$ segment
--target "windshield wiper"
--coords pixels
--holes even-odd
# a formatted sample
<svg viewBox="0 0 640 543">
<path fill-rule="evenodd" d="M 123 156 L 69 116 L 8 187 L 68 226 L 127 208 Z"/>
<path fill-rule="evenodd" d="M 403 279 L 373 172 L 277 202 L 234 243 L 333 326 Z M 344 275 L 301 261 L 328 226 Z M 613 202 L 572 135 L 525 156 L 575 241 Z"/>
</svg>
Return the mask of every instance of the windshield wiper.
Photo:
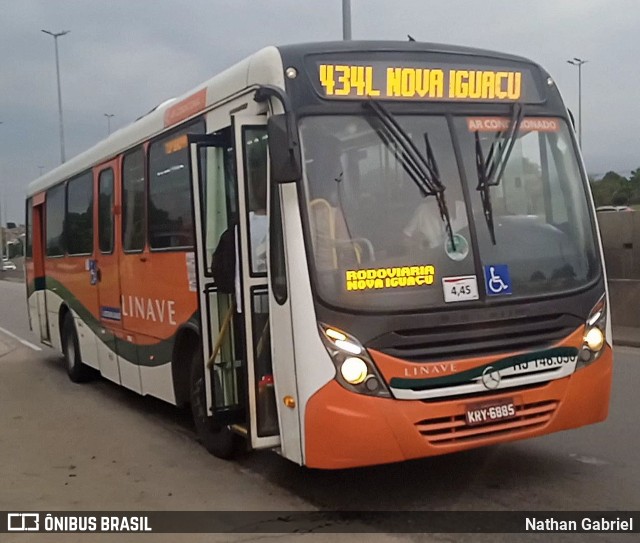
<svg viewBox="0 0 640 543">
<path fill-rule="evenodd" d="M 493 245 L 496 245 L 493 215 L 490 193 L 490 187 L 499 185 L 515 143 L 524 114 L 524 107 L 518 103 L 514 103 L 509 125 L 506 131 L 498 131 L 489 149 L 486 160 L 483 153 L 479 135 L 479 131 L 475 131 L 476 165 L 478 176 L 478 183 L 476 190 L 480 191 L 483 211 Z"/>
<path fill-rule="evenodd" d="M 438 166 L 427 133 L 424 134 L 426 150 L 426 158 L 417 148 L 412 139 L 400 125 L 388 110 L 381 103 L 370 100 L 364 104 L 371 108 L 387 131 L 383 132 L 376 130 L 387 147 L 392 148 L 391 142 L 400 147 L 401 152 L 399 155 L 393 148 L 392 150 L 409 176 L 419 188 L 424 197 L 435 196 L 441 217 L 454 252 L 456 248 L 448 209 L 444 195 L 446 188 L 441 181 Z"/>
</svg>

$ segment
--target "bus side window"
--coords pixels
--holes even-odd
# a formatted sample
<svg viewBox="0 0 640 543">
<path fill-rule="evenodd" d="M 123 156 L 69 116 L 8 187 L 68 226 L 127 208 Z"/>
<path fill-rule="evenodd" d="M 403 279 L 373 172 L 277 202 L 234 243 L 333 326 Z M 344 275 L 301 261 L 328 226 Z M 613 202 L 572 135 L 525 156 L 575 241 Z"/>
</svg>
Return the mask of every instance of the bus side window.
<svg viewBox="0 0 640 543">
<path fill-rule="evenodd" d="M 33 248 L 33 211 L 32 198 L 28 198 L 26 206 L 25 223 L 26 228 L 25 245 L 25 258 L 29 259 L 32 258 Z"/>
<path fill-rule="evenodd" d="M 265 274 L 267 270 L 266 260 L 267 250 L 267 235 L 268 227 L 266 207 L 267 203 L 267 138 L 266 126 L 243 128 L 243 139 L 245 162 L 245 171 L 247 194 L 248 199 L 247 206 L 249 230 L 251 270 L 252 274 Z"/>
<path fill-rule="evenodd" d="M 63 232 L 64 228 L 65 206 L 65 184 L 61 184 L 52 188 L 47 191 L 45 216 L 46 228 L 46 256 L 62 256 L 64 253 L 64 237 Z"/>
<path fill-rule="evenodd" d="M 200 149 L 201 187 L 202 216 L 205 227 L 205 250 L 206 274 L 210 275 L 213 256 L 223 234 L 228 228 L 232 228 L 237 221 L 235 206 L 236 205 L 234 185 L 235 181 L 234 154 L 232 144 L 230 143 L 224 147 L 204 147 Z M 225 141 L 231 142 L 231 129 L 229 127 L 216 133 L 225 137 Z"/>
<path fill-rule="evenodd" d="M 113 169 L 109 168 L 102 171 L 99 176 L 98 203 L 98 235 L 100 252 L 104 254 L 109 254 L 113 252 L 114 238 L 113 209 L 114 187 L 114 176 Z"/>
<path fill-rule="evenodd" d="M 124 157 L 122 169 L 122 234 L 123 250 L 129 252 L 143 250 L 145 242 L 145 189 L 144 166 L 144 151 L 141 147 L 129 153 Z"/>
<path fill-rule="evenodd" d="M 150 249 L 188 249 L 193 247 L 193 221 L 190 196 L 191 192 L 189 172 L 189 151 L 187 141 L 187 133 L 204 133 L 204 122 L 198 122 L 151 143 L 149 150 L 148 228 Z"/>
</svg>

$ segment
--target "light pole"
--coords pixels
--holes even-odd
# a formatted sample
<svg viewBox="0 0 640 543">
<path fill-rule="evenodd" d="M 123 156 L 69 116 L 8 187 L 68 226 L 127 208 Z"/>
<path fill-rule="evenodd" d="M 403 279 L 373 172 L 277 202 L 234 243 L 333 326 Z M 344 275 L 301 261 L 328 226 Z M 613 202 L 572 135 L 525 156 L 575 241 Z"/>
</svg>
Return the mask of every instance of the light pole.
<svg viewBox="0 0 640 543">
<path fill-rule="evenodd" d="M 581 71 L 582 65 L 589 61 L 574 57 L 573 59 L 567 60 L 568 63 L 578 67 L 578 117 L 579 131 L 578 135 L 580 148 L 582 148 L 582 125 L 581 102 Z"/>
<path fill-rule="evenodd" d="M 107 119 L 108 135 L 110 135 L 111 129 L 111 118 L 115 116 L 116 115 L 112 114 L 104 113 L 104 115 Z"/>
<path fill-rule="evenodd" d="M 58 33 L 54 33 L 43 29 L 42 32 L 54 37 L 56 68 L 57 82 L 58 98 L 60 141 L 61 159 L 61 163 L 65 162 L 64 136 L 63 129 L 63 114 L 62 110 L 61 87 L 60 80 L 59 59 L 57 39 L 69 33 L 71 31 L 63 31 Z"/>
<path fill-rule="evenodd" d="M 4 269 L 4 229 L 2 225 L 2 221 L 3 217 L 1 212 L 3 207 L 0 205 L 0 271 L 3 275 Z M 0 188 L 0 195 L 3 195 L 4 191 L 4 183 Z M 0 121 L 0 125 L 3 124 L 3 121 Z"/>
<path fill-rule="evenodd" d="M 352 39 L 351 30 L 351 0 L 342 0 L 343 22 L 343 40 L 347 41 Z"/>
</svg>

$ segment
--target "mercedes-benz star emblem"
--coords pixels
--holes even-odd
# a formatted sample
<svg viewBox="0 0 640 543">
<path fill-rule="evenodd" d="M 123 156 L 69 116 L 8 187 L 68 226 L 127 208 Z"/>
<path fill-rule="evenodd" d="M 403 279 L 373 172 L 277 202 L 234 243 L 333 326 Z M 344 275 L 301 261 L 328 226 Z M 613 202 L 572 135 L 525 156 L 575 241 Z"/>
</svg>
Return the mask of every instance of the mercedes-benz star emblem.
<svg viewBox="0 0 640 543">
<path fill-rule="evenodd" d="M 486 389 L 492 390 L 497 389 L 501 381 L 501 377 L 499 371 L 494 369 L 492 366 L 488 366 L 483 372 L 482 377 L 482 382 Z"/>
</svg>

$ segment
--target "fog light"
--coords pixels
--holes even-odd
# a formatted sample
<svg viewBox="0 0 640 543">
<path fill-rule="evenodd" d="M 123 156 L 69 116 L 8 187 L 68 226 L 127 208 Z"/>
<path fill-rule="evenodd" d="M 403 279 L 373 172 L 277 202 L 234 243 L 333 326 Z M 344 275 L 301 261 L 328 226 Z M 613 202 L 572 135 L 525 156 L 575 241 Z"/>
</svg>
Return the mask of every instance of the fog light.
<svg viewBox="0 0 640 543">
<path fill-rule="evenodd" d="M 365 386 L 368 390 L 372 392 L 376 391 L 380 388 L 380 384 L 377 379 L 373 376 L 368 376 L 370 377 L 366 379 Z"/>
<path fill-rule="evenodd" d="M 342 376 L 348 383 L 354 385 L 362 383 L 366 379 L 368 372 L 368 368 L 366 363 L 362 359 L 354 357 L 350 357 L 345 359 L 340 368 Z"/>
<path fill-rule="evenodd" d="M 593 351 L 600 351 L 604 345 L 605 340 L 603 332 L 597 327 L 593 327 L 588 330 L 584 337 L 584 340 L 588 347 Z"/>
</svg>

